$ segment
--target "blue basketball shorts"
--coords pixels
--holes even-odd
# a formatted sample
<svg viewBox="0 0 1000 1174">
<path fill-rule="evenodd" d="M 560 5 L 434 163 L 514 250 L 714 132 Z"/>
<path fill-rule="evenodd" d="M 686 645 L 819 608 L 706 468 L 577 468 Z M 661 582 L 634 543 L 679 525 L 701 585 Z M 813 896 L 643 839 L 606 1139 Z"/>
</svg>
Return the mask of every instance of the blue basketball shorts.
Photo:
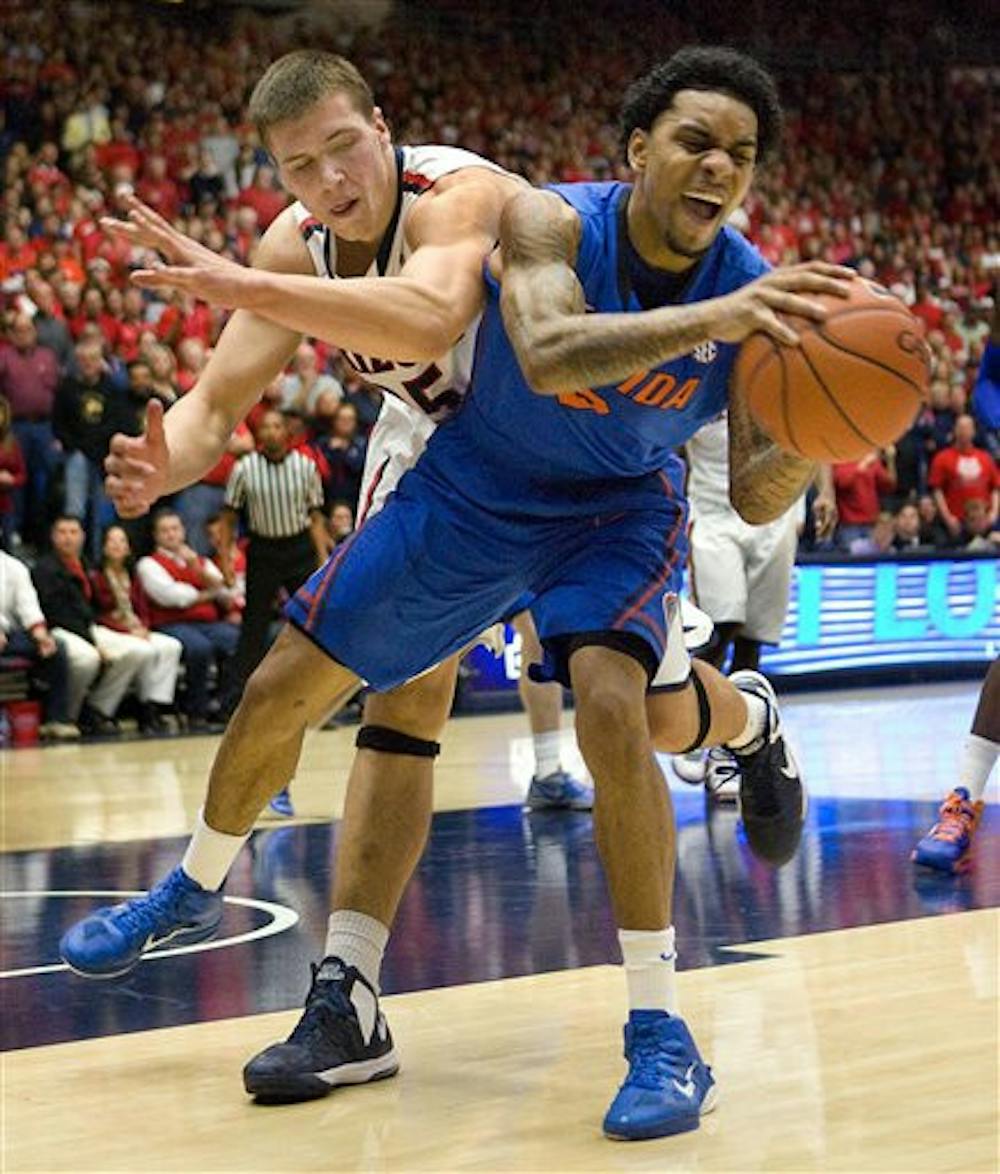
<svg viewBox="0 0 1000 1174">
<path fill-rule="evenodd" d="M 665 653 L 668 627 L 664 601 L 679 592 L 686 554 L 686 505 L 664 474 L 641 478 L 609 499 L 607 514 L 590 507 L 584 514 L 568 500 L 566 511 L 554 517 L 550 501 L 544 516 L 504 513 L 473 502 L 421 472 L 420 466 L 406 474 L 385 504 L 303 586 L 285 607 L 288 620 L 332 657 L 381 691 L 394 688 L 464 648 L 493 623 L 522 609 L 527 596 L 546 655 L 543 676 L 569 684 L 568 659 L 579 640 L 607 634 L 641 650 L 652 679 Z"/>
</svg>

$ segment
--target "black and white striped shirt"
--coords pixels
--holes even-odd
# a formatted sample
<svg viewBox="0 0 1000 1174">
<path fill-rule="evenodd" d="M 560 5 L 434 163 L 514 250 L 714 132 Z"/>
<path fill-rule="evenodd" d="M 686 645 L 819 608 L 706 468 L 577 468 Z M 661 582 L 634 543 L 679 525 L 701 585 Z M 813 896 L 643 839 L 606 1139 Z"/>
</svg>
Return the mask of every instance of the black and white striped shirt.
<svg viewBox="0 0 1000 1174">
<path fill-rule="evenodd" d="M 291 451 L 280 462 L 271 461 L 259 452 L 250 453 L 239 460 L 232 470 L 226 488 L 225 505 L 236 511 L 246 508 L 251 535 L 270 539 L 293 537 L 310 528 L 310 510 L 323 508 L 323 490 L 317 466 L 299 451 Z"/>
</svg>

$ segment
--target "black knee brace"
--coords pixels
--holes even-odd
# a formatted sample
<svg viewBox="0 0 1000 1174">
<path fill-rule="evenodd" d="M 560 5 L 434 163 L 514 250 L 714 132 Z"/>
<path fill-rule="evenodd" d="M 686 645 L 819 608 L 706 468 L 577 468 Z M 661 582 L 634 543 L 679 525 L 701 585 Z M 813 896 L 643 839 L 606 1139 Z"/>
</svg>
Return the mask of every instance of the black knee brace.
<svg viewBox="0 0 1000 1174">
<path fill-rule="evenodd" d="M 697 672 L 692 668 L 691 680 L 695 690 L 699 709 L 699 729 L 695 740 L 679 754 L 687 754 L 702 747 L 708 734 L 711 723 L 711 707 L 706 689 Z"/>
<path fill-rule="evenodd" d="M 367 749 L 387 753 L 429 758 L 436 758 L 440 752 L 440 743 L 415 737 L 387 727 L 378 725 L 364 725 L 358 732 L 355 745 L 359 749 Z"/>
</svg>

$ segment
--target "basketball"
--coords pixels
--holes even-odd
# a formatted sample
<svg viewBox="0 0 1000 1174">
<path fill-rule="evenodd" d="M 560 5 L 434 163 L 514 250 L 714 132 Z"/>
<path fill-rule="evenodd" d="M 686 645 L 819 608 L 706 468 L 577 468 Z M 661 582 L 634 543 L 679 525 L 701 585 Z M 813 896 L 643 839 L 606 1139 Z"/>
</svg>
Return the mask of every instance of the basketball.
<svg viewBox="0 0 1000 1174">
<path fill-rule="evenodd" d="M 755 333 L 741 346 L 735 369 L 736 386 L 744 393 L 754 418 L 779 446 L 796 455 L 823 462 L 852 461 L 893 442 L 909 429 L 928 393 L 929 367 L 922 325 L 897 297 L 881 286 L 863 279 L 852 280 L 848 300 L 828 295 L 809 295 L 831 308 L 824 323 L 784 315 L 800 337 L 800 346 L 787 346 L 762 333 Z"/>
</svg>

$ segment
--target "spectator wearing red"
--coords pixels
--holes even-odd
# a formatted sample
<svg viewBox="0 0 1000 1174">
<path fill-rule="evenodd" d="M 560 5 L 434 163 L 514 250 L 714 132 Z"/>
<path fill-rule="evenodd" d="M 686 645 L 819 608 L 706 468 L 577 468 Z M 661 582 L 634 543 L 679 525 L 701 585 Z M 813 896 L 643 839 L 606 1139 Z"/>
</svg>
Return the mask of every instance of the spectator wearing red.
<svg viewBox="0 0 1000 1174">
<path fill-rule="evenodd" d="M 15 221 L 11 220 L 6 227 L 3 240 L 0 244 L 0 282 L 6 281 L 11 277 L 29 270 L 35 265 L 37 257 L 37 245 L 28 239 L 24 231 Z"/>
<path fill-rule="evenodd" d="M 103 338 L 109 350 L 115 350 L 118 341 L 119 331 L 119 321 L 108 312 L 104 293 L 98 285 L 90 284 L 83 292 L 79 312 L 70 319 L 69 327 L 74 339 L 79 340 L 87 324 L 94 323 L 99 327 Z"/>
<path fill-rule="evenodd" d="M 142 333 L 150 327 L 145 320 L 145 307 L 142 292 L 134 286 L 129 286 L 124 290 L 122 302 L 122 314 L 118 324 L 116 351 L 119 358 L 127 364 L 136 360 L 139 356 Z"/>
<path fill-rule="evenodd" d="M 199 555 L 187 545 L 185 530 L 179 514 L 170 510 L 162 510 L 153 519 L 154 553 L 139 560 L 137 572 L 149 603 L 150 628 L 176 638 L 183 646 L 183 660 L 186 668 L 184 708 L 190 729 L 208 729 L 209 673 L 213 660 L 219 663 L 220 672 L 234 654 L 239 638 L 239 627 L 220 618 L 229 611 L 232 593 L 225 588 L 222 574 L 213 562 Z"/>
<path fill-rule="evenodd" d="M 164 732 L 163 712 L 172 707 L 183 648 L 177 639 L 149 629 L 149 603 L 138 580 L 130 571 L 131 549 L 127 534 L 122 526 L 112 525 L 104 533 L 99 568 L 90 572 L 96 624 L 122 637 L 141 642 L 145 654 L 136 681 L 140 705 L 139 726 L 141 732 L 155 734 Z M 129 647 L 127 641 L 119 640 L 121 647 Z"/>
<path fill-rule="evenodd" d="M 845 550 L 851 550 L 854 544 L 868 542 L 873 528 L 882 511 L 881 496 L 892 492 L 896 488 L 895 449 L 891 446 L 882 454 L 870 453 L 859 461 L 839 463 L 833 466 L 834 487 L 840 524 L 837 533 L 838 545 Z"/>
<path fill-rule="evenodd" d="M 954 443 L 936 454 L 931 464 L 928 482 L 933 492 L 940 516 L 952 537 L 957 540 L 961 532 L 967 501 L 980 500 L 986 505 L 990 528 L 996 523 L 1000 501 L 1000 472 L 992 456 L 986 451 L 975 446 L 976 425 L 972 416 L 964 414 L 956 421 Z"/>
<path fill-rule="evenodd" d="M 257 170 L 251 185 L 241 190 L 237 198 L 237 205 L 241 207 L 251 207 L 257 214 L 258 229 L 263 233 L 280 213 L 288 202 L 286 194 L 279 188 L 275 171 L 270 166 L 262 165 Z"/>
<path fill-rule="evenodd" d="M 178 186 L 167 174 L 167 160 L 161 155 L 152 155 L 147 158 L 143 176 L 137 186 L 136 193 L 140 199 L 169 221 L 173 221 L 179 213 L 181 201 Z"/>
<path fill-rule="evenodd" d="M 34 325 L 27 315 L 17 314 L 10 329 L 10 346 L 0 348 L 0 393 L 6 397 L 10 406 L 13 432 L 28 471 L 28 479 L 24 487 L 15 493 L 14 528 L 25 542 L 41 545 L 48 528 L 45 512 L 50 481 L 56 468 L 58 452 L 52 426 L 52 411 L 60 373 L 57 358 L 52 350 L 38 344 Z"/>
<path fill-rule="evenodd" d="M 14 490 L 21 489 L 27 481 L 27 471 L 20 448 L 11 430 L 11 423 L 10 405 L 6 398 L 0 394 L 0 546 L 4 550 L 9 550 L 14 520 Z"/>
<path fill-rule="evenodd" d="M 198 338 L 206 348 L 211 345 L 216 323 L 216 318 L 211 308 L 203 302 L 199 302 L 190 295 L 182 291 L 174 291 L 170 297 L 170 302 L 159 318 L 156 327 L 157 338 L 175 350 L 184 338 Z"/>
<path fill-rule="evenodd" d="M 245 422 L 241 422 L 234 431 L 220 460 L 203 477 L 200 481 L 182 491 L 177 498 L 177 508 L 183 520 L 190 545 L 201 555 L 210 555 L 215 547 L 208 530 L 209 519 L 218 517 L 224 503 L 226 485 L 236 461 L 242 456 L 255 450 L 255 442 L 253 434 Z"/>
<path fill-rule="evenodd" d="M 104 171 L 110 171 L 120 168 L 127 168 L 132 176 L 138 175 L 142 165 L 142 154 L 129 133 L 125 121 L 116 116 L 111 122 L 111 140 L 98 145 L 95 150 L 96 164 Z"/>
</svg>

